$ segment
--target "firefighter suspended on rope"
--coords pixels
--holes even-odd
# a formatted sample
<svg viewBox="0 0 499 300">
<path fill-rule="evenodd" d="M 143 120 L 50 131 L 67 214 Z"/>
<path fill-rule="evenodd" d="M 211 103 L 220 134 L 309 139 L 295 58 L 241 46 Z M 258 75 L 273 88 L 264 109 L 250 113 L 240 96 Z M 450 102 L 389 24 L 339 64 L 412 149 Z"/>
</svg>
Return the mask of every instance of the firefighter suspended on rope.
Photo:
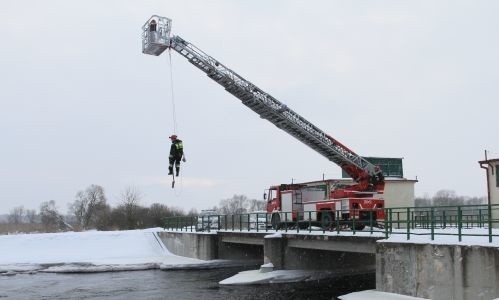
<svg viewBox="0 0 499 300">
<path fill-rule="evenodd" d="M 168 175 L 173 175 L 173 167 L 175 164 L 175 175 L 179 177 L 180 167 L 180 161 L 186 162 L 186 159 L 183 150 L 183 145 L 181 140 L 176 137 L 178 136 L 174 134 L 169 137 L 172 143 L 171 145 L 169 157 L 169 171 Z"/>
</svg>

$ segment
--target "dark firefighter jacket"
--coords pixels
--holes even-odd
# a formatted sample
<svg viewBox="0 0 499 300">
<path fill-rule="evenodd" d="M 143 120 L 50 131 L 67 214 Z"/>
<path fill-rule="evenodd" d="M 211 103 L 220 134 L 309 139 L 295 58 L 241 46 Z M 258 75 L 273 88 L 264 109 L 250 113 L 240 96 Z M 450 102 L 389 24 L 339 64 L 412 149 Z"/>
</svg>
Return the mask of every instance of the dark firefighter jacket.
<svg viewBox="0 0 499 300">
<path fill-rule="evenodd" d="M 183 154 L 183 145 L 181 140 L 177 139 L 173 141 L 170 150 L 170 157 L 175 159 L 179 160 L 182 158 Z"/>
</svg>

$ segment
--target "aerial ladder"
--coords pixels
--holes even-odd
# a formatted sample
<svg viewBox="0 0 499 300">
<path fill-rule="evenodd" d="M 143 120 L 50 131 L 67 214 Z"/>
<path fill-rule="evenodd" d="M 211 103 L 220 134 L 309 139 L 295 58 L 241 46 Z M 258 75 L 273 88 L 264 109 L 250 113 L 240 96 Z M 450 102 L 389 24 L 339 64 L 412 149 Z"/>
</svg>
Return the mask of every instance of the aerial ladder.
<svg viewBox="0 0 499 300">
<path fill-rule="evenodd" d="M 172 19 L 154 15 L 142 26 L 142 53 L 158 56 L 166 50 L 172 49 L 178 53 L 240 100 L 246 106 L 255 112 L 262 118 L 267 120 L 339 166 L 353 179 L 354 184 L 343 186 L 331 192 L 331 198 L 364 197 L 370 197 L 376 194 L 382 194 L 384 189 L 384 179 L 382 171 L 379 167 L 374 165 L 329 135 L 288 107 L 214 58 L 179 36 L 171 34 Z"/>
</svg>

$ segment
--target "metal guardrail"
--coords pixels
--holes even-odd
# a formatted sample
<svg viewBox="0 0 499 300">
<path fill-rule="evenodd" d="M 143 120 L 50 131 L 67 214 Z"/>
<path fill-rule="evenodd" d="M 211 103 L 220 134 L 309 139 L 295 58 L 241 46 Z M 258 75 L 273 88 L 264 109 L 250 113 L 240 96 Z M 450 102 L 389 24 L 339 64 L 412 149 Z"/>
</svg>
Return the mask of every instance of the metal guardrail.
<svg viewBox="0 0 499 300">
<path fill-rule="evenodd" d="M 435 236 L 456 236 L 461 243 L 463 236 L 477 236 L 488 237 L 489 244 L 498 234 L 493 232 L 492 228 L 499 228 L 499 205 L 463 205 L 459 206 L 402 207 L 361 210 L 329 211 L 288 212 L 279 214 L 280 221 L 276 223 L 277 213 L 254 212 L 250 213 L 227 215 L 208 215 L 193 217 L 169 217 L 164 219 L 164 229 L 190 232 L 201 231 L 208 232 L 221 230 L 230 231 L 267 232 L 321 232 L 348 232 L 355 234 L 360 231 L 372 233 L 379 232 L 386 238 L 396 234 L 405 234 L 408 241 L 413 236 L 427 235 L 434 241 Z M 485 233 L 469 231 L 473 228 L 485 228 Z"/>
</svg>

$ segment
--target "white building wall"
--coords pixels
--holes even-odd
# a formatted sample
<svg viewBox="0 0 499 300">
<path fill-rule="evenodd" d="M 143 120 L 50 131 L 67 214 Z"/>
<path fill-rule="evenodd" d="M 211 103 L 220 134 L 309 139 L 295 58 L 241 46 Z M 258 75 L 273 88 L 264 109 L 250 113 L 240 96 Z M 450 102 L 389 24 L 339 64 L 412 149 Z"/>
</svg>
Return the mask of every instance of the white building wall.
<svg viewBox="0 0 499 300">
<path fill-rule="evenodd" d="M 385 201 L 385 207 L 389 208 L 398 207 L 414 207 L 415 189 L 415 184 L 418 180 L 412 180 L 396 179 L 392 180 L 388 179 L 385 179 L 385 188 L 383 197 Z"/>
<path fill-rule="evenodd" d="M 499 188 L 497 185 L 497 178 L 499 175 L 497 171 L 498 170 L 499 160 L 494 160 L 489 164 L 488 173 L 488 180 L 489 178 L 488 186 L 490 194 L 490 205 L 499 205 Z M 499 206 L 497 207 L 492 207 L 492 220 L 499 220 Z M 491 227 L 499 228 L 499 223 L 494 223 Z"/>
<path fill-rule="evenodd" d="M 490 200 L 491 204 L 498 204 L 499 206 L 499 187 L 497 187 L 497 178 L 499 175 L 496 171 L 499 167 L 499 162 L 495 162 L 497 163 L 493 163 L 491 169 L 490 167 L 488 171 L 489 173 L 489 180 L 488 184 L 490 192 Z"/>
<path fill-rule="evenodd" d="M 377 195 L 385 200 L 385 207 L 389 208 L 398 207 L 414 207 L 415 189 L 415 185 L 418 181 L 417 180 L 399 179 L 395 179 L 385 178 L 385 186 L 383 195 Z M 342 180 L 343 182 L 348 183 L 352 183 L 352 180 L 348 179 L 349 180 Z"/>
</svg>

